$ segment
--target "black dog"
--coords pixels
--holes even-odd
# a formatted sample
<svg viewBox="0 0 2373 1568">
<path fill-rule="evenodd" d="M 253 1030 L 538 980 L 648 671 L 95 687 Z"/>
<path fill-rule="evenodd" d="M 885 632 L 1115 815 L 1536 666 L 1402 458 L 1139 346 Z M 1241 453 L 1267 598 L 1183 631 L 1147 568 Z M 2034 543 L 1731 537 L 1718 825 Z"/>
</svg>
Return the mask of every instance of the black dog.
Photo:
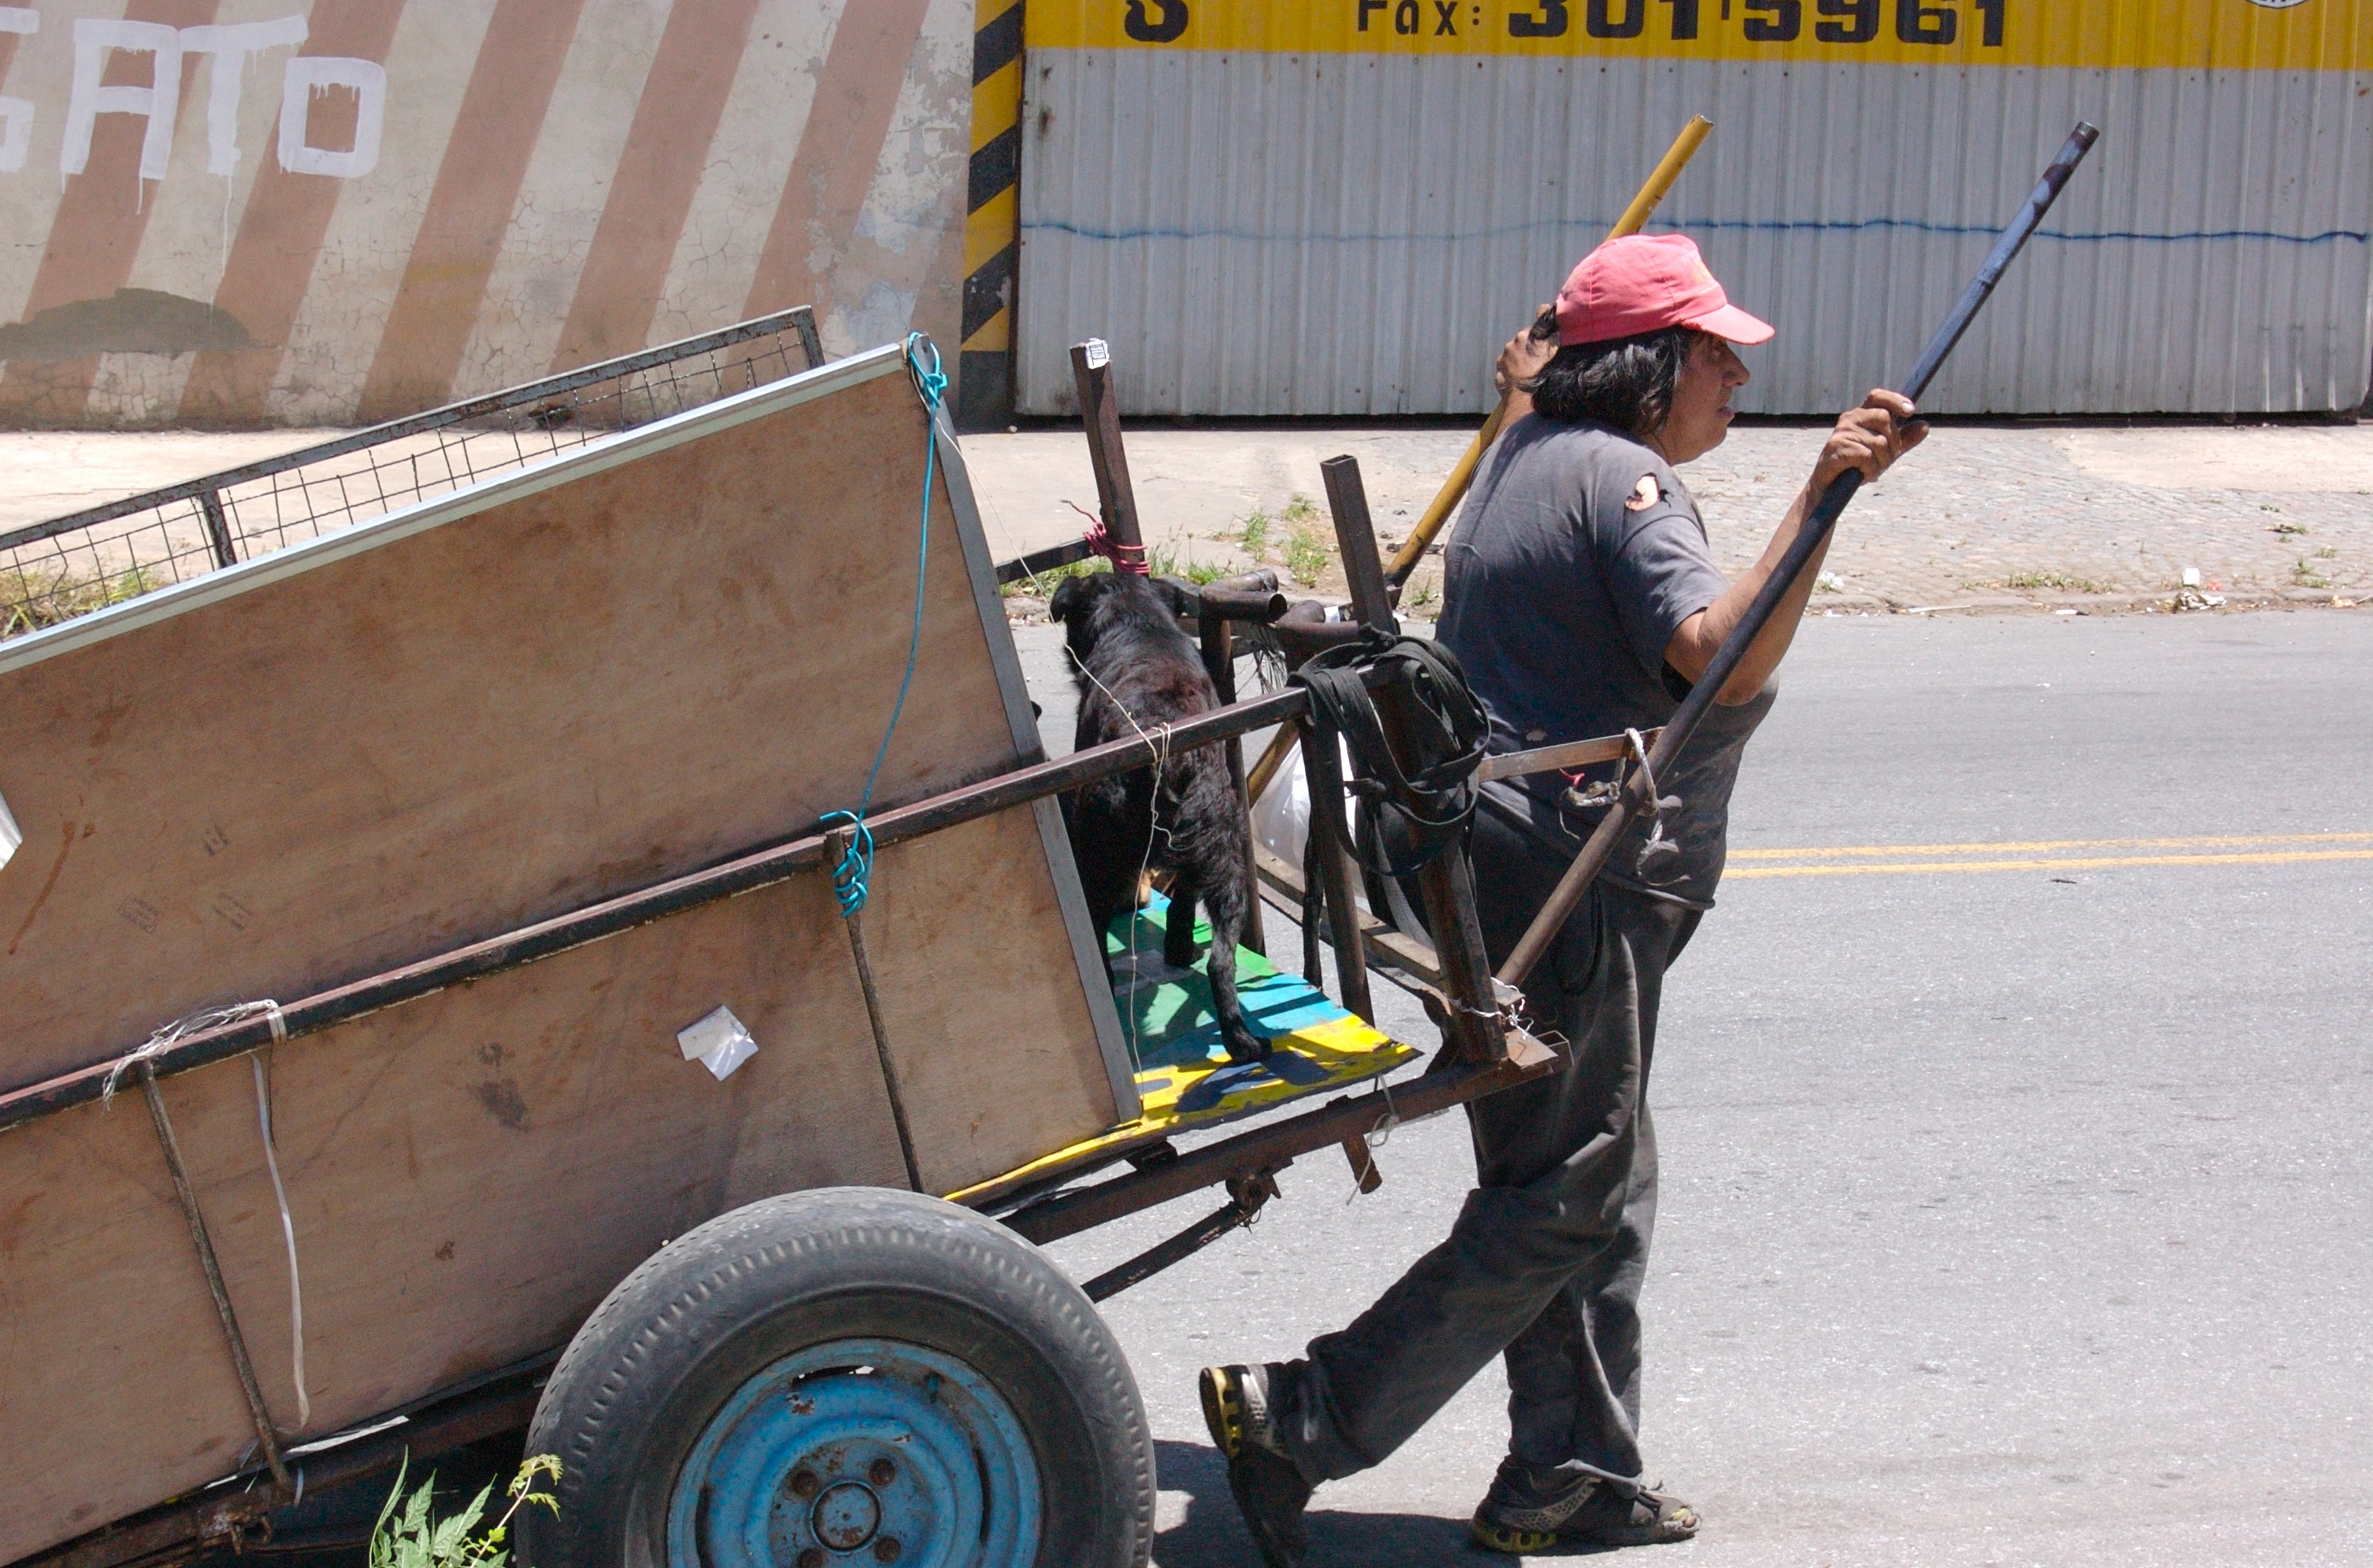
<svg viewBox="0 0 2373 1568">
<path fill-rule="evenodd" d="M 1247 914 L 1247 830 L 1222 748 L 1173 753 L 1160 766 L 1105 778 L 1064 797 L 1063 808 L 1093 925 L 1100 940 L 1115 915 L 1135 908 L 1140 871 L 1151 868 L 1174 872 L 1163 955 L 1174 969 L 1191 965 L 1197 902 L 1208 911 L 1213 934 L 1206 971 L 1222 1038 L 1233 1060 L 1265 1059 L 1272 1047 L 1245 1026 L 1235 986 L 1235 953 Z M 1067 646 L 1081 699 L 1074 745 L 1080 749 L 1151 733 L 1215 708 L 1218 697 L 1197 649 L 1177 620 L 1190 605 L 1177 585 L 1129 574 L 1107 573 L 1066 579 L 1052 597 L 1049 614 L 1067 627 Z"/>
</svg>

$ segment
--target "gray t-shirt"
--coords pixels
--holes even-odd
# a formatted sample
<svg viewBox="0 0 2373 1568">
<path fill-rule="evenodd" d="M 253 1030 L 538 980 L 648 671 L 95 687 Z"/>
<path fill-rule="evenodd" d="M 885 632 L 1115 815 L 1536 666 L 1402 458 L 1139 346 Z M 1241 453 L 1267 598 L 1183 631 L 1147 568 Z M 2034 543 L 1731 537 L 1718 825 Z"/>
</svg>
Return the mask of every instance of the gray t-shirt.
<svg viewBox="0 0 2373 1568">
<path fill-rule="evenodd" d="M 1491 717 L 1491 751 L 1511 752 L 1663 725 L 1689 688 L 1663 656 L 1678 626 L 1725 591 L 1693 501 L 1675 472 L 1652 450 L 1610 427 L 1526 418 L 1514 423 L 1485 456 L 1447 550 L 1445 606 L 1436 636 L 1455 655 Z M 1659 788 L 1685 802 L 1662 829 L 1680 852 L 1636 865 L 1646 827 L 1634 826 L 1603 873 L 1613 881 L 1700 908 L 1708 907 L 1722 870 L 1729 799 L 1744 744 L 1777 696 L 1770 685 L 1748 705 L 1713 706 Z M 1486 787 L 1486 808 L 1525 816 L 1543 837 L 1573 854 L 1602 814 L 1564 802 L 1569 785 L 1613 776 L 1612 765 L 1591 768 L 1582 780 L 1552 772 Z"/>
</svg>

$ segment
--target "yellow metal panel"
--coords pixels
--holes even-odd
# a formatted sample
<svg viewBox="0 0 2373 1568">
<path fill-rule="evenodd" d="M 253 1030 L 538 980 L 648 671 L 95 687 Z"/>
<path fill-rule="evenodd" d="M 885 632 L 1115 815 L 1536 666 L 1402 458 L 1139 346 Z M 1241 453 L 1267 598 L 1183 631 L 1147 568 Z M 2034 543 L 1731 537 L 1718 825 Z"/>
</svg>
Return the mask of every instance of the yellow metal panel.
<svg viewBox="0 0 2373 1568">
<path fill-rule="evenodd" d="M 977 152 L 1018 122 L 1022 91 L 1022 61 L 1015 58 L 974 87 L 971 151 Z"/>
<path fill-rule="evenodd" d="M 1033 0 L 1025 20 L 1027 47 L 1412 55 L 1511 55 L 1889 64 L 1936 66 L 2347 70 L 2373 67 L 2373 0 L 2105 0 L 2045 5 L 2037 0 L 1338 0 L 1282 6 L 1268 0 Z"/>
<path fill-rule="evenodd" d="M 1014 243 L 1017 228 L 1017 193 L 1015 186 L 1008 185 L 971 215 L 967 225 L 965 270 L 968 275 Z"/>
</svg>

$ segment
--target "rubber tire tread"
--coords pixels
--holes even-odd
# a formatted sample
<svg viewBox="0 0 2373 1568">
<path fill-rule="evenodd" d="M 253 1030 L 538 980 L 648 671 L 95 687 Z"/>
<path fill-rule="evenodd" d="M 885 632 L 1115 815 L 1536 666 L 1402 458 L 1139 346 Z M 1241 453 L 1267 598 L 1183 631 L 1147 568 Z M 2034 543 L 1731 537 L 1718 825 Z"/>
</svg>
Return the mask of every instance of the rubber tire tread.
<svg viewBox="0 0 2373 1568">
<path fill-rule="evenodd" d="M 664 1246 L 614 1288 L 574 1337 L 552 1374 L 530 1429 L 526 1451 L 562 1457 L 558 1517 L 533 1508 L 519 1515 L 521 1568 L 665 1568 L 664 1521 L 668 1496 L 684 1457 L 732 1389 L 783 1356 L 832 1337 L 871 1337 L 933 1344 L 981 1370 L 1013 1407 L 1037 1453 L 1042 1492 L 1041 1568 L 1135 1568 L 1151 1561 L 1155 1490 L 1153 1449 L 1141 1399 L 1120 1348 L 1087 1297 L 1033 1246 L 995 1223 L 952 1203 L 894 1189 L 834 1187 L 766 1199 L 714 1219 Z"/>
</svg>

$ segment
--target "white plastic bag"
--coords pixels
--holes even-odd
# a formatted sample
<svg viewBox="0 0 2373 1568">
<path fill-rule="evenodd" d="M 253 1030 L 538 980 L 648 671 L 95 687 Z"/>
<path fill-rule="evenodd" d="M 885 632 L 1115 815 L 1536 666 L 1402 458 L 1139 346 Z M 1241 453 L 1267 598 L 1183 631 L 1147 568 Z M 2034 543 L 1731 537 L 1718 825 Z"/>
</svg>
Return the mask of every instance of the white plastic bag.
<svg viewBox="0 0 2373 1568">
<path fill-rule="evenodd" d="M 1311 804 L 1308 778 L 1299 747 L 1272 779 L 1267 791 L 1253 803 L 1251 816 L 1254 834 L 1260 844 L 1297 871 L 1302 868 L 1306 849 Z M 1356 837 L 1361 803 L 1356 798 L 1348 800 L 1350 824 Z M 1338 738 L 1343 775 L 1350 778 L 1351 766 L 1348 747 Z"/>
</svg>

